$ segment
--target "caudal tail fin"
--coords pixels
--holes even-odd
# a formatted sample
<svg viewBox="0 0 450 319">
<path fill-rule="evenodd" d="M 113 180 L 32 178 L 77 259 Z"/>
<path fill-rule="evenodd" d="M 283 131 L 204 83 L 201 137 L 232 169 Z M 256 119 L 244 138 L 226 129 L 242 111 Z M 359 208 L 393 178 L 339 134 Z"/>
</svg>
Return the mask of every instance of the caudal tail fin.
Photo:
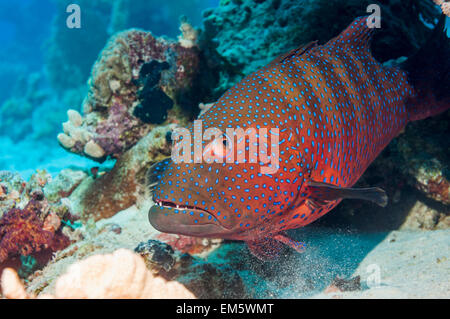
<svg viewBox="0 0 450 319">
<path fill-rule="evenodd" d="M 410 83 L 414 86 L 415 96 L 407 102 L 409 121 L 413 121 L 423 119 L 440 113 L 450 108 L 450 38 L 446 35 L 445 28 L 445 15 L 442 15 L 430 38 L 418 51 L 405 62 L 400 67 L 407 72 Z"/>
</svg>

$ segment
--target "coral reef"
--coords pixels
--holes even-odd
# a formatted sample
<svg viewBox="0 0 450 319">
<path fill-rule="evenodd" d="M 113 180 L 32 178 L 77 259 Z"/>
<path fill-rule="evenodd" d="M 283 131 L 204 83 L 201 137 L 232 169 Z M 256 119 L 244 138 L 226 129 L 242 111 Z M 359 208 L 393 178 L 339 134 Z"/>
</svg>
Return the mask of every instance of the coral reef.
<svg viewBox="0 0 450 319">
<path fill-rule="evenodd" d="M 101 162 L 107 157 L 118 158 L 152 130 L 156 124 L 167 123 L 184 123 L 194 115 L 189 112 L 183 112 L 180 106 L 186 104 L 197 105 L 198 101 L 187 102 L 184 94 L 191 89 L 198 70 L 199 61 L 198 52 L 189 28 L 185 26 L 181 42 L 154 37 L 151 33 L 137 30 L 131 30 L 120 32 L 111 38 L 93 67 L 92 76 L 88 82 L 89 92 L 83 103 L 83 118 L 76 110 L 69 110 L 68 115 L 69 121 L 63 124 L 64 133 L 58 134 L 58 140 L 63 147 L 75 153 L 87 156 Z M 186 45 L 187 40 L 192 45 Z"/>
<path fill-rule="evenodd" d="M 84 180 L 82 184 L 74 191 L 70 197 L 74 213 L 85 220 L 91 218 L 95 220 L 110 217 L 118 212 L 127 208 L 133 205 L 146 194 L 145 179 L 145 172 L 153 161 L 157 161 L 169 156 L 171 144 L 167 138 L 167 134 L 173 130 L 175 123 L 163 126 L 155 127 L 151 132 L 144 137 L 135 145 L 121 156 L 115 164 L 112 170 L 97 178 L 90 177 Z"/>
<path fill-rule="evenodd" d="M 242 77 L 266 65 L 277 56 L 303 44 L 316 40 L 323 43 L 336 35 L 356 17 L 366 15 L 366 7 L 374 2 L 367 0 L 338 1 L 318 0 L 273 0 L 265 1 L 244 0 L 240 1 L 221 1 L 218 8 L 204 10 L 204 28 L 200 36 L 201 45 L 212 65 L 216 65 L 218 84 L 216 90 L 219 95 Z M 440 14 L 431 1 L 425 0 L 416 0 L 407 6 L 400 0 L 379 3 L 383 12 L 382 27 L 374 39 L 373 48 L 374 56 L 382 61 L 402 56 L 407 56 L 424 42 L 430 32 L 422 22 L 421 18 L 430 23 Z M 216 50 L 220 57 L 214 54 Z"/>
<path fill-rule="evenodd" d="M 403 266 L 414 276 L 425 276 L 424 285 L 448 294 L 448 283 L 432 286 L 448 272 L 447 241 L 450 224 L 449 133 L 449 112 L 434 118 L 410 124 L 402 134 L 391 143 L 357 183 L 361 186 L 378 186 L 386 189 L 391 201 L 386 209 L 358 201 L 346 201 L 310 227 L 291 232 L 312 246 L 302 256 L 285 250 L 280 261 L 265 264 L 251 257 L 243 244 L 218 240 L 159 233 L 148 224 L 147 215 L 151 202 L 144 182 L 147 168 L 170 155 L 170 132 L 178 126 L 186 126 L 199 112 L 204 113 L 226 89 L 249 73 L 265 65 L 279 54 L 312 40 L 325 41 L 337 33 L 356 16 L 367 14 L 365 10 L 370 1 L 280 0 L 223 0 L 218 8 L 205 10 L 203 30 L 197 30 L 182 17 L 178 40 L 154 36 L 162 31 L 173 32 L 177 27 L 175 19 L 168 25 L 167 19 L 155 26 L 162 10 L 180 2 L 170 0 L 156 7 L 144 0 L 93 1 L 81 0 L 86 25 L 80 30 L 68 30 L 63 23 L 66 15 L 58 13 L 48 51 L 47 69 L 51 84 L 59 90 L 60 95 L 41 87 L 45 80 L 37 74 L 17 82 L 18 91 L 0 107 L 0 130 L 10 141 L 6 148 L 24 138 L 40 142 L 56 135 L 55 124 L 63 121 L 68 106 L 67 119 L 57 139 L 64 149 L 99 162 L 114 158 L 114 168 L 92 167 L 89 173 L 74 168 L 61 170 L 53 179 L 46 171 L 38 171 L 27 182 L 15 173 L 0 170 L 0 266 L 2 295 L 8 298 L 206 298 L 289 297 L 307 296 L 323 291 L 339 295 L 377 293 L 364 287 L 365 268 L 359 265 L 381 264 L 385 275 L 396 273 L 383 286 L 397 289 L 395 296 L 411 291 L 422 296 L 410 276 L 395 272 Z M 381 3 L 383 15 L 382 26 L 373 43 L 374 55 L 381 60 L 408 56 L 424 42 L 430 31 L 421 20 L 430 24 L 440 12 L 429 0 L 416 0 L 407 5 L 398 0 Z M 444 13 L 448 14 L 448 2 L 435 0 Z M 195 6 L 186 2 L 169 14 Z M 122 30 L 149 25 L 153 33 L 136 29 Z M 61 13 L 68 1 L 56 0 Z M 357 230 L 361 232 L 340 232 L 339 228 Z M 410 232 L 410 230 L 435 230 L 427 232 Z M 18 276 L 26 279 L 24 287 Z M 90 75 L 86 90 L 83 84 Z M 423 264 L 412 264 L 415 258 Z M 399 286 L 396 278 L 404 278 Z M 44 157 L 54 156 L 42 151 Z"/>
<path fill-rule="evenodd" d="M 391 233 L 357 233 L 312 227 L 300 230 L 296 236 L 308 242 L 308 249 L 304 254 L 286 253 L 281 259 L 271 263 L 264 263 L 249 255 L 247 248 L 242 243 L 226 242 L 201 257 L 184 254 L 157 240 L 149 241 L 158 237 L 159 233 L 148 225 L 147 218 L 149 203 L 138 208 L 134 206 L 108 219 L 85 225 L 81 229 L 83 239 L 54 254 L 54 258 L 40 271 L 36 271 L 26 279 L 26 287 L 28 294 L 41 298 L 55 294 L 57 278 L 64 274 L 71 265 L 91 256 L 101 254 L 110 254 L 122 247 L 132 250 L 138 247 L 150 272 L 170 282 L 175 281 L 181 283 L 198 298 L 248 297 L 261 298 L 288 298 L 309 297 L 322 291 L 332 283 L 335 277 L 350 278 L 360 275 L 363 290 L 354 292 L 356 297 L 366 295 L 367 266 L 375 263 L 382 267 L 383 275 L 381 284 L 384 289 L 397 289 L 393 296 L 403 294 L 419 296 L 443 296 L 448 289 L 448 283 L 442 280 L 448 271 L 448 231 L 440 230 L 429 232 L 395 231 Z M 377 292 L 381 287 L 368 291 L 380 297 L 385 290 Z M 352 273 L 362 259 L 363 264 L 355 274 Z M 118 227 L 122 228 L 120 233 L 113 231 Z M 416 262 L 411 262 L 416 254 Z"/>
<path fill-rule="evenodd" d="M 67 17 L 66 8 L 71 2 L 67 0 L 56 0 L 56 16 L 53 20 L 50 37 L 47 41 L 45 53 L 47 73 L 52 86 L 59 91 L 83 85 L 90 75 L 92 65 L 95 61 L 99 52 L 106 42 L 109 36 L 130 28 L 139 28 L 145 30 L 151 30 L 154 34 L 175 37 L 178 31 L 177 22 L 181 15 L 185 15 L 197 26 L 201 21 L 201 8 L 208 6 L 207 0 L 192 0 L 186 3 L 175 0 L 169 0 L 158 3 L 153 3 L 146 0 L 120 0 L 114 1 L 102 0 L 93 2 L 88 0 L 81 0 L 77 2 L 83 10 L 82 29 L 70 29 L 65 26 Z"/>
<path fill-rule="evenodd" d="M 191 299 L 196 297 L 181 284 L 173 281 L 169 282 L 162 278 L 155 276 L 147 270 L 144 262 L 141 257 L 126 249 L 119 249 L 111 254 L 101 255 L 95 255 L 71 265 L 65 274 L 59 277 L 56 282 L 54 294 L 44 294 L 38 297 L 43 298 L 71 298 L 84 299 L 88 298 L 103 299 L 139 299 L 162 298 L 174 298 Z M 33 298 L 34 296 L 27 293 L 15 272 L 7 268 L 2 275 L 1 282 L 2 292 L 6 298 Z"/>
<path fill-rule="evenodd" d="M 0 171 L 0 218 L 9 211 L 14 208 L 18 208 L 22 209 L 27 205 L 29 201 L 36 197 L 42 197 L 42 189 L 52 177 L 44 170 L 39 170 L 31 176 L 28 182 L 25 182 L 20 175 L 20 174 L 7 171 Z"/>
</svg>

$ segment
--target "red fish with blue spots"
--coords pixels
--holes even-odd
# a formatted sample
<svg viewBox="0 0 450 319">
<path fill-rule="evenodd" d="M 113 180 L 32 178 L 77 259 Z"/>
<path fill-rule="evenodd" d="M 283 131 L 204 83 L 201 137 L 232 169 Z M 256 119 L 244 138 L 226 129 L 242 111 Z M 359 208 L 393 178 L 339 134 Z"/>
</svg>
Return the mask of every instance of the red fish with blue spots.
<svg viewBox="0 0 450 319">
<path fill-rule="evenodd" d="M 368 27 L 365 18 L 358 18 L 338 36 L 322 46 L 311 43 L 281 56 L 262 69 L 249 75 L 229 90 L 207 111 L 200 117 L 204 129 L 215 127 L 225 132 L 226 128 L 276 128 L 279 132 L 279 165 L 274 173 L 268 174 L 261 173 L 261 163 L 177 163 L 167 160 L 157 164 L 150 170 L 148 179 L 155 204 L 149 211 L 149 222 L 160 231 L 193 236 L 244 240 L 254 254 L 262 259 L 273 258 L 284 244 L 302 252 L 304 245 L 287 237 L 286 231 L 308 225 L 334 208 L 343 198 L 367 199 L 384 207 L 388 202 L 384 191 L 378 188 L 355 189 L 351 188 L 386 145 L 404 129 L 408 122 L 425 118 L 447 110 L 450 105 L 450 40 L 444 35 L 442 18 L 429 42 L 401 67 L 385 67 L 374 59 L 370 52 L 370 39 L 375 30 Z M 233 137 L 223 135 L 214 141 L 202 143 L 206 149 L 233 142 Z M 194 136 L 194 127 L 188 128 Z"/>
</svg>

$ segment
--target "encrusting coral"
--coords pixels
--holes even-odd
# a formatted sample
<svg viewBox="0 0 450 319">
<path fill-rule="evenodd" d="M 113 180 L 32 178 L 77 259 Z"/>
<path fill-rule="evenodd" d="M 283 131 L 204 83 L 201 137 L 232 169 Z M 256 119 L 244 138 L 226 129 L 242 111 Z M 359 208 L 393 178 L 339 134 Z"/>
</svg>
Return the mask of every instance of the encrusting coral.
<svg viewBox="0 0 450 319">
<path fill-rule="evenodd" d="M 45 294 L 39 296 L 39 298 L 113 298 L 132 299 L 169 298 L 177 298 L 190 299 L 195 298 L 194 294 L 177 281 L 168 281 L 151 273 L 147 268 L 142 257 L 126 249 L 119 249 L 111 254 L 95 255 L 71 265 L 65 274 L 57 278 L 53 295 Z M 3 295 L 7 298 L 35 298 L 35 296 L 27 293 L 15 271 L 11 269 L 5 269 L 1 278 L 1 286 Z"/>
<path fill-rule="evenodd" d="M 194 80 L 198 72 L 199 58 L 199 51 L 196 45 L 196 31 L 185 21 L 181 26 L 182 34 L 178 42 L 161 37 L 155 37 L 149 32 L 133 29 L 118 33 L 109 40 L 93 67 L 92 75 L 88 82 L 89 92 L 83 103 L 83 116 L 76 110 L 68 110 L 68 121 L 63 124 L 63 133 L 58 134 L 58 140 L 65 149 L 101 162 L 107 157 L 118 158 L 152 130 L 157 124 L 168 123 L 179 123 L 184 124 L 193 116 L 188 112 L 184 112 L 180 106 L 187 104 L 196 105 L 196 101 L 187 102 L 191 97 L 184 96 L 194 84 Z"/>
</svg>

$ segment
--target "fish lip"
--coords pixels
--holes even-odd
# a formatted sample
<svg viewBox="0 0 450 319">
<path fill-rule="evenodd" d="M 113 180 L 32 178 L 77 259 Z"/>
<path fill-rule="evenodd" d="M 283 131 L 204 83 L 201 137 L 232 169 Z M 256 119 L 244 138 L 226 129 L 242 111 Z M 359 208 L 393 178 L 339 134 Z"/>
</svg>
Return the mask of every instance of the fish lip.
<svg viewBox="0 0 450 319">
<path fill-rule="evenodd" d="M 196 225 L 195 224 L 191 225 L 179 225 L 180 227 L 199 228 L 203 226 L 210 225 L 215 225 L 220 228 L 225 232 L 231 231 L 231 228 L 227 227 L 220 222 L 218 218 L 214 214 L 207 210 L 196 206 L 184 205 L 175 204 L 174 202 L 153 198 L 153 201 L 157 206 L 165 208 L 174 209 L 182 211 L 183 210 L 187 210 L 201 212 L 213 218 L 214 222 Z M 158 229 L 154 224 L 150 221 L 156 229 L 165 232 L 169 232 L 167 231 Z M 185 235 L 191 235 L 186 233 L 185 233 Z"/>
<path fill-rule="evenodd" d="M 207 210 L 196 206 L 184 205 L 175 204 L 174 202 L 162 200 L 157 199 L 153 198 L 153 201 L 156 205 L 169 208 L 183 210 L 190 210 L 201 211 L 207 214 L 212 216 L 212 217 L 217 219 L 217 217 L 213 214 Z"/>
</svg>

